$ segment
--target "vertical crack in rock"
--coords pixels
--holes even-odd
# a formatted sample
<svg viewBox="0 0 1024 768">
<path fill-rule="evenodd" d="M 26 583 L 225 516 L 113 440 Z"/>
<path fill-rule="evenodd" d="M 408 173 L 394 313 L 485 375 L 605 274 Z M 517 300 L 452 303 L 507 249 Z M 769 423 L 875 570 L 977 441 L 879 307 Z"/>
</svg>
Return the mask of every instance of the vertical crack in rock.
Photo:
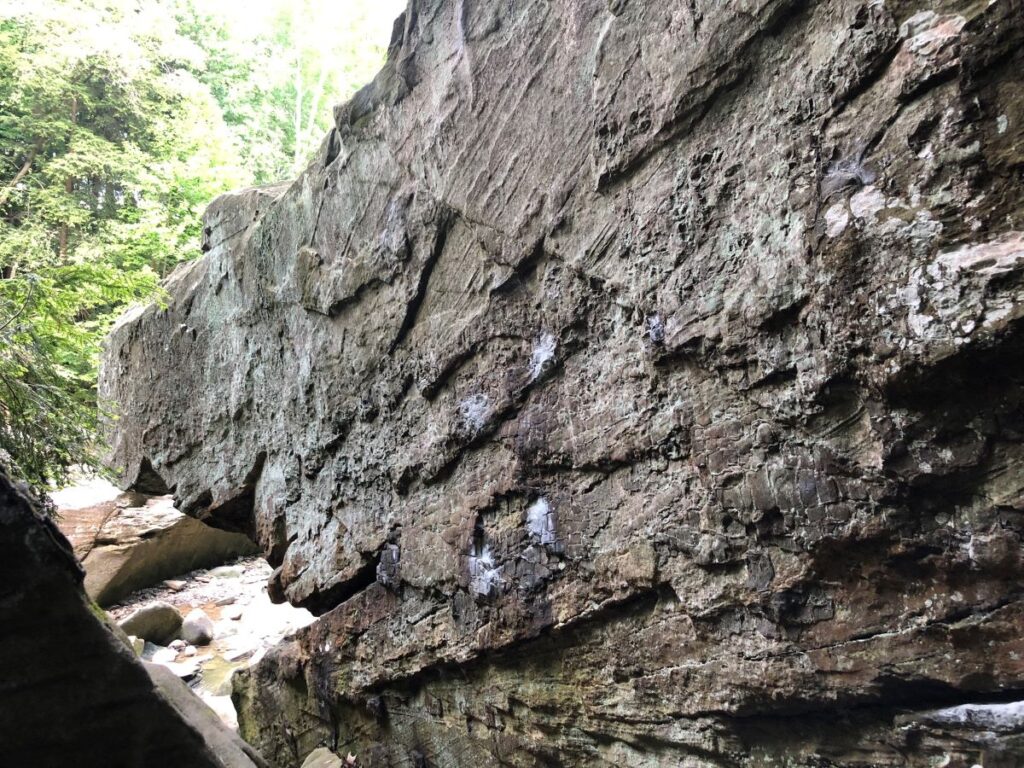
<svg viewBox="0 0 1024 768">
<path fill-rule="evenodd" d="M 435 267 L 445 249 L 453 215 L 450 210 L 444 210 L 437 215 L 435 242 L 419 273 L 414 292 L 407 305 L 405 313 L 394 339 L 389 346 L 388 352 L 389 356 L 400 346 L 414 325 L 427 292 L 428 286 Z"/>
</svg>

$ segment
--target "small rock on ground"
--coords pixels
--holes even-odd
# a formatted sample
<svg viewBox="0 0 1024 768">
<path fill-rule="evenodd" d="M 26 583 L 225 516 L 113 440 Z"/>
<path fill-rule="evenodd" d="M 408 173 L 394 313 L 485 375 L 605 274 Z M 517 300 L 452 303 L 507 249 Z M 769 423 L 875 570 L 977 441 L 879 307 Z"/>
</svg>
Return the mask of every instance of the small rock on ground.
<svg viewBox="0 0 1024 768">
<path fill-rule="evenodd" d="M 182 619 L 180 613 L 171 604 L 161 601 L 156 601 L 137 610 L 119 624 L 120 628 L 128 635 L 133 635 L 158 644 L 165 644 L 173 639 L 182 625 Z"/>
<path fill-rule="evenodd" d="M 202 609 L 197 608 L 191 611 L 186 617 L 181 627 L 181 636 L 188 644 L 199 646 L 210 644 L 214 637 L 214 627 L 211 620 Z"/>
<path fill-rule="evenodd" d="M 228 620 L 237 621 L 241 619 L 243 614 L 243 611 L 241 607 L 236 605 L 232 605 L 225 608 L 221 613 L 221 617 Z"/>
<path fill-rule="evenodd" d="M 320 747 L 310 753 L 302 764 L 301 768 L 340 768 L 345 765 L 341 757 L 332 752 L 326 748 Z"/>
</svg>

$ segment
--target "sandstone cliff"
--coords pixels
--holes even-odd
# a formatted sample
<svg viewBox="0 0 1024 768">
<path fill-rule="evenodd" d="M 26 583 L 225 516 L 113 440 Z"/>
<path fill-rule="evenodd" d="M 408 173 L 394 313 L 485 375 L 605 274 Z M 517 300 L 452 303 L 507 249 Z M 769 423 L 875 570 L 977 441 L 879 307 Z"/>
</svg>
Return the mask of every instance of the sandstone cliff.
<svg viewBox="0 0 1024 768">
<path fill-rule="evenodd" d="M 374 83 L 340 108 L 319 159 L 293 184 L 221 197 L 206 214 L 206 255 L 172 278 L 170 304 L 133 313 L 116 328 L 106 354 L 101 391 L 119 407 L 111 459 L 134 488 L 174 494 L 186 513 L 254 537 L 276 569 L 271 592 L 324 615 L 235 683 L 243 733 L 277 766 L 293 766 L 321 743 L 377 766 L 1019 765 L 1024 757 L 1024 614 L 1021 537 L 1024 532 L 1024 187 L 1024 7 L 1019 0 L 652 2 L 633 0 L 414 0 L 396 26 L 388 63 Z"/>
</svg>

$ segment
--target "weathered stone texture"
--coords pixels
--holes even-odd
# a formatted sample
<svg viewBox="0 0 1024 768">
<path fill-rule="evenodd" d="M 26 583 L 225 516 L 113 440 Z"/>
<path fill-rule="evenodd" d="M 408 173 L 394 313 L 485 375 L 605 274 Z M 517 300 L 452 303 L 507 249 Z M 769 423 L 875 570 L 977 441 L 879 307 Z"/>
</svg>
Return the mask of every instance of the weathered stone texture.
<svg viewBox="0 0 1024 768">
<path fill-rule="evenodd" d="M 167 578 L 181 575 L 197 568 L 216 566 L 241 556 L 254 554 L 256 550 L 252 541 L 242 534 L 214 529 L 178 512 L 169 497 L 150 497 L 140 494 L 125 494 L 117 499 L 89 507 L 59 511 L 58 525 L 68 538 L 85 571 L 84 586 L 87 594 L 101 606 L 110 606 L 136 590 L 152 586 Z"/>
<path fill-rule="evenodd" d="M 129 483 L 170 487 L 186 513 L 254 536 L 277 569 L 271 593 L 325 615 L 235 682 L 242 730 L 278 766 L 294 765 L 323 742 L 373 765 L 1017 765 L 1024 757 L 1021 717 L 949 714 L 948 707 L 1024 700 L 1024 612 L 1021 537 L 1024 532 L 1024 336 L 1024 6 L 1017 0 L 941 3 L 767 0 L 712 4 L 706 2 L 427 0 L 409 6 L 379 78 L 341 108 L 318 161 L 291 185 L 221 197 L 207 213 L 208 253 L 170 281 L 171 304 L 134 313 L 112 334 L 101 388 L 120 408 L 111 458 Z"/>
</svg>

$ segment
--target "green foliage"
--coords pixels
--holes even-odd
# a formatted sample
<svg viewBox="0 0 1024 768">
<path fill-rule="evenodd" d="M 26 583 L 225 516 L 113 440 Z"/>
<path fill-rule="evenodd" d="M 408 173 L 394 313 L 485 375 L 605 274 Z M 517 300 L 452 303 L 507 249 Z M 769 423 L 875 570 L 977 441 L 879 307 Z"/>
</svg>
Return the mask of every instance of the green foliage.
<svg viewBox="0 0 1024 768">
<path fill-rule="evenodd" d="M 153 299 L 163 278 L 179 263 L 200 254 L 201 213 L 212 197 L 231 188 L 277 180 L 294 174 L 317 148 L 330 122 L 330 106 L 370 78 L 383 60 L 386 28 L 367 35 L 371 0 L 328 1 L 252 0 L 246 3 L 207 2 L 204 10 L 198 0 L 34 0 L 30 3 L 0 1 L 0 462 L 40 489 L 62 480 L 70 466 L 96 464 L 98 417 L 95 386 L 101 341 L 118 314 L 130 303 Z M 379 27 L 398 11 L 400 0 L 389 0 L 389 10 L 374 17 Z"/>
<path fill-rule="evenodd" d="M 251 172 L 255 183 L 265 184 L 294 176 L 306 166 L 332 123 L 331 106 L 350 97 L 378 71 L 384 60 L 394 18 L 404 9 L 405 0 L 266 0 L 242 3 L 203 3 L 199 0 L 183 0 L 178 9 L 179 29 L 207 54 L 203 70 L 196 73 L 219 102 L 225 122 L 235 137 L 241 164 Z"/>
<path fill-rule="evenodd" d="M 128 303 L 153 296 L 160 277 L 198 248 L 200 208 L 215 194 L 246 179 L 241 172 L 231 169 L 230 138 L 213 97 L 188 69 L 200 56 L 194 45 L 174 33 L 173 16 L 156 4 L 43 0 L 27 10 L 7 11 L 0 21 L 0 247 L 0 452 L 15 472 L 38 487 L 61 478 L 69 465 L 94 462 L 96 421 L 95 382 L 100 341 L 115 316 Z"/>
</svg>

